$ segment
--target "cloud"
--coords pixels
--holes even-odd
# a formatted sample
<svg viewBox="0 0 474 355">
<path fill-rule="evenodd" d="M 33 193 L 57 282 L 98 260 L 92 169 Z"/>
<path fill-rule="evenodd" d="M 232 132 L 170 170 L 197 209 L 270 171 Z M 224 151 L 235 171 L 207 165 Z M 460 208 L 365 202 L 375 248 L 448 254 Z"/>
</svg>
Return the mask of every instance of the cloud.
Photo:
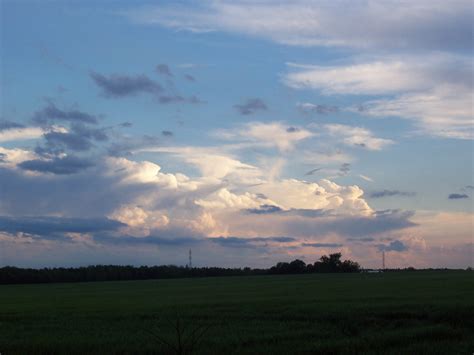
<svg viewBox="0 0 474 355">
<path fill-rule="evenodd" d="M 246 100 L 243 104 L 238 104 L 234 105 L 234 107 L 240 114 L 245 115 L 249 115 L 254 113 L 258 111 L 265 111 L 268 109 L 267 106 L 263 100 L 259 98 L 251 98 Z"/>
<path fill-rule="evenodd" d="M 187 247 L 202 243 L 204 239 L 200 239 L 195 237 L 186 237 L 174 238 L 151 235 L 144 237 L 138 237 L 134 236 L 124 235 L 117 236 L 108 234 L 99 233 L 93 236 L 93 240 L 101 244 L 118 245 L 124 245 L 128 246 L 137 245 L 155 245 L 163 247 L 181 247 L 185 246 Z"/>
<path fill-rule="evenodd" d="M 88 151 L 94 146 L 93 142 L 104 142 L 108 140 L 106 129 L 102 128 L 98 129 L 94 128 L 90 128 L 82 124 L 71 124 L 69 131 L 50 131 L 44 134 L 43 137 L 45 141 L 44 145 L 40 145 L 34 150 L 39 154 L 58 154 L 62 153 L 67 149 L 74 151 Z"/>
<path fill-rule="evenodd" d="M 339 248 L 343 247 L 343 244 L 333 243 L 302 243 L 301 245 L 304 247 L 323 248 Z"/>
<path fill-rule="evenodd" d="M 350 172 L 351 168 L 351 164 L 349 163 L 344 163 L 340 166 L 339 171 L 339 175 L 344 176 L 348 174 Z"/>
<path fill-rule="evenodd" d="M 185 74 L 184 77 L 187 81 L 195 82 L 196 81 L 195 77 L 189 74 Z"/>
<path fill-rule="evenodd" d="M 133 76 L 125 75 L 113 74 L 109 76 L 105 76 L 95 72 L 91 72 L 90 76 L 98 87 L 102 88 L 102 93 L 105 97 L 112 98 L 117 98 L 129 96 L 135 96 L 144 93 L 155 95 L 164 91 L 161 85 L 144 75 L 137 75 Z"/>
<path fill-rule="evenodd" d="M 369 197 L 374 198 L 392 197 L 394 196 L 407 197 L 411 197 L 416 195 L 416 193 L 414 192 L 410 192 L 395 190 L 385 190 L 387 189 L 379 191 L 374 191 L 370 193 L 369 192 Z"/>
<path fill-rule="evenodd" d="M 375 137 L 371 131 L 367 129 L 359 127 L 355 127 L 346 125 L 338 124 L 328 124 L 323 126 L 323 129 L 331 136 L 338 138 L 344 144 L 349 146 L 361 148 L 369 150 L 381 150 L 386 147 L 394 143 L 394 141 L 387 139 Z"/>
<path fill-rule="evenodd" d="M 116 98 L 131 97 L 143 94 L 151 95 L 157 102 L 162 104 L 179 103 L 197 104 L 204 102 L 195 96 L 185 97 L 179 94 L 172 92 L 168 92 L 157 82 L 142 74 L 133 76 L 122 74 L 114 74 L 107 76 L 91 71 L 90 76 L 98 87 L 102 90 L 102 95 L 107 98 Z M 163 75 L 170 76 L 164 72 L 166 72 L 166 68 L 158 65 L 157 71 Z M 171 72 L 168 73 L 172 76 Z"/>
<path fill-rule="evenodd" d="M 207 240 L 225 247 L 249 248 L 253 248 L 257 245 L 263 243 L 264 247 L 267 243 L 291 243 L 296 241 L 296 239 L 291 237 L 251 237 L 247 238 L 237 237 L 212 237 Z"/>
<path fill-rule="evenodd" d="M 203 101 L 197 97 L 196 96 L 184 97 L 180 95 L 173 94 L 171 95 L 162 95 L 158 97 L 158 101 L 163 104 L 174 103 L 182 103 L 197 104 L 204 103 L 204 101 Z"/>
<path fill-rule="evenodd" d="M 65 175 L 74 174 L 82 171 L 93 166 L 94 162 L 88 159 L 81 158 L 69 155 L 61 158 L 59 156 L 49 160 L 41 160 L 37 159 L 33 160 L 27 160 L 20 163 L 18 165 L 21 169 L 43 173 L 48 173 L 60 175 Z"/>
<path fill-rule="evenodd" d="M 473 13 L 470 1 L 457 1 L 453 3 L 437 2 L 426 0 L 414 2 L 410 1 L 387 1 L 368 4 L 364 1 L 323 1 L 299 0 L 286 3 L 275 3 L 267 1 L 211 1 L 188 6 L 181 4 L 167 4 L 139 7 L 122 12 L 135 23 L 161 26 L 176 30 L 183 30 L 199 33 L 218 31 L 248 35 L 288 45 L 309 46 L 336 46 L 362 48 L 429 50 L 470 50 L 472 42 L 471 20 Z"/>
<path fill-rule="evenodd" d="M 465 194 L 451 193 L 453 194 L 449 194 L 448 199 L 466 199 L 470 197 L 466 194 Z"/>
<path fill-rule="evenodd" d="M 172 131 L 164 130 L 160 133 L 164 136 L 167 137 L 171 137 L 173 136 L 173 132 Z"/>
<path fill-rule="evenodd" d="M 371 237 L 364 237 L 360 238 L 349 238 L 345 239 L 348 241 L 355 242 L 373 242 L 375 239 Z"/>
<path fill-rule="evenodd" d="M 108 155 L 115 157 L 128 156 L 132 155 L 133 151 L 148 147 L 156 146 L 160 144 L 160 140 L 158 137 L 147 135 L 141 136 L 127 136 L 117 137 L 108 145 L 107 150 Z"/>
<path fill-rule="evenodd" d="M 247 213 L 258 214 L 265 214 L 281 212 L 284 211 L 279 207 L 274 205 L 270 205 L 264 204 L 262 205 L 261 205 L 257 208 L 247 209 L 246 211 Z"/>
<path fill-rule="evenodd" d="M 394 241 L 393 241 L 388 244 L 378 244 L 377 246 L 380 252 L 381 251 L 387 251 L 403 252 L 408 250 L 408 247 L 402 241 L 396 240 Z"/>
<path fill-rule="evenodd" d="M 286 85 L 296 89 L 315 89 L 327 95 L 370 95 L 378 97 L 368 100 L 361 105 L 346 108 L 346 110 L 373 117 L 397 117 L 410 120 L 425 134 L 446 138 L 473 139 L 474 133 L 471 121 L 472 115 L 473 85 L 470 79 L 473 75 L 471 60 L 469 56 L 441 54 L 437 53 L 427 57 L 419 56 L 406 56 L 395 60 L 388 57 L 375 61 L 333 66 L 320 66 L 289 64 L 291 71 L 284 76 L 283 80 Z"/>
<path fill-rule="evenodd" d="M 314 113 L 322 115 L 325 115 L 331 113 L 335 113 L 339 111 L 339 107 L 335 106 L 307 103 L 297 103 L 297 106 L 300 112 L 305 114 Z"/>
<path fill-rule="evenodd" d="M 283 82 L 290 87 L 297 89 L 313 89 L 318 90 L 325 94 L 375 95 L 396 94 L 407 92 L 416 92 L 429 90 L 440 84 L 462 84 L 468 86 L 472 85 L 465 76 L 473 72 L 469 65 L 470 60 L 466 57 L 458 56 L 434 55 L 429 58 L 421 61 L 422 57 L 407 57 L 394 60 L 387 58 L 381 58 L 377 61 L 334 66 L 319 66 L 288 63 L 290 70 L 283 78 Z"/>
<path fill-rule="evenodd" d="M 305 177 L 306 176 L 314 175 L 317 172 L 323 169 L 324 168 L 316 168 L 314 169 L 313 169 L 305 173 Z"/>
<path fill-rule="evenodd" d="M 63 217 L 41 216 L 0 216 L 0 231 L 10 233 L 24 233 L 43 236 L 59 233 L 85 233 L 109 231 L 115 231 L 126 225 L 123 223 L 106 218 L 73 218 Z"/>
<path fill-rule="evenodd" d="M 303 128 L 292 126 L 288 126 L 279 122 L 251 122 L 232 129 L 227 129 L 215 130 L 212 135 L 218 138 L 226 140 L 231 140 L 245 142 L 255 146 L 268 147 L 275 147 L 283 152 L 292 150 L 297 143 L 310 137 L 313 136 L 313 133 Z"/>
<path fill-rule="evenodd" d="M 59 109 L 53 102 L 48 102 L 48 104 L 43 108 L 35 112 L 32 119 L 34 123 L 42 125 L 49 124 L 56 121 L 79 122 L 90 124 L 97 124 L 99 120 L 99 117 L 76 109 L 65 110 Z"/>
<path fill-rule="evenodd" d="M 362 179 L 369 182 L 373 182 L 374 180 L 371 178 L 367 176 L 361 174 L 357 175 Z"/>
<path fill-rule="evenodd" d="M 173 75 L 168 65 L 166 64 L 159 64 L 156 66 L 156 70 L 158 74 L 168 77 L 173 77 Z"/>
<path fill-rule="evenodd" d="M 7 142 L 21 140 L 28 140 L 40 138 L 44 132 L 42 128 L 36 127 L 11 127 L 5 128 L 0 130 L 0 142 Z"/>
<path fill-rule="evenodd" d="M 26 127 L 24 125 L 16 122 L 4 120 L 0 120 L 0 132 L 6 130 L 22 128 Z"/>
<path fill-rule="evenodd" d="M 365 103 L 363 114 L 375 117 L 397 117 L 412 120 L 420 130 L 420 132 L 436 137 L 458 139 L 474 139 L 474 129 L 472 125 L 472 103 L 474 99 L 472 87 L 466 87 L 462 85 L 440 85 L 424 92 L 410 93 L 400 95 L 394 98 L 374 100 Z"/>
</svg>

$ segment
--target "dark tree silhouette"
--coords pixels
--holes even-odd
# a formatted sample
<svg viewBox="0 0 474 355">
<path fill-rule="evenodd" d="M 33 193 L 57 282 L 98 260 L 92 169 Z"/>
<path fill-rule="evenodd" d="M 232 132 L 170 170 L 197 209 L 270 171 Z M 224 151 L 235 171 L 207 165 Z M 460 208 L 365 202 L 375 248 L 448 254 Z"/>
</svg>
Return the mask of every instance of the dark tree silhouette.
<svg viewBox="0 0 474 355">
<path fill-rule="evenodd" d="M 248 267 L 242 268 L 197 267 L 191 268 L 170 265 L 156 266 L 139 266 L 101 265 L 73 268 L 57 268 L 27 269 L 12 267 L 6 267 L 0 268 L 0 284 L 31 283 L 76 282 L 157 279 L 196 277 L 231 276 L 248 275 L 279 274 L 293 274 L 335 272 L 360 272 L 359 264 L 350 260 L 341 261 L 341 253 L 335 253 L 328 256 L 324 255 L 316 263 L 306 265 L 304 261 L 297 259 L 290 262 L 280 262 L 269 269 L 253 269 Z"/>
</svg>

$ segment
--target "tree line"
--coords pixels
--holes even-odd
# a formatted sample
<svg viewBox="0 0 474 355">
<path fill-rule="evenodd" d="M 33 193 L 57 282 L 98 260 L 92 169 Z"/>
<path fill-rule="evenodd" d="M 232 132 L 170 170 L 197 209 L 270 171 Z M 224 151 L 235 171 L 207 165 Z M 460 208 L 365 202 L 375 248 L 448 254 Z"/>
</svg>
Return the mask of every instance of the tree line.
<svg viewBox="0 0 474 355">
<path fill-rule="evenodd" d="M 171 265 L 153 266 L 143 266 L 99 265 L 71 268 L 44 268 L 38 269 L 13 267 L 9 266 L 0 268 L 0 284 L 41 283 L 66 282 L 80 282 L 103 281 L 160 279 L 198 277 L 262 275 L 273 274 L 290 274 L 352 272 L 360 272 L 359 264 L 350 260 L 341 261 L 341 253 L 335 253 L 328 256 L 324 255 L 313 264 L 307 264 L 301 260 L 297 259 L 291 262 L 280 262 L 268 269 L 240 268 L 202 267 L 187 267 Z"/>
</svg>

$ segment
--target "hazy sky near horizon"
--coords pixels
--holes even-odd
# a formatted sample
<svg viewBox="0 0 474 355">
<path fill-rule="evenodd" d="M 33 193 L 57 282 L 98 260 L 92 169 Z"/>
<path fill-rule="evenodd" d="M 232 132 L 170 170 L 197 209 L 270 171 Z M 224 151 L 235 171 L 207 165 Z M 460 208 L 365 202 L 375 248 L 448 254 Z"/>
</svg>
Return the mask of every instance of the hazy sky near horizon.
<svg viewBox="0 0 474 355">
<path fill-rule="evenodd" d="M 379 267 L 383 250 L 389 267 L 466 267 L 473 264 L 474 191 L 473 170 L 473 1 L 264 1 L 5 1 L 1 2 L 0 237 L 0 265 L 49 266 L 103 264 L 186 264 L 188 249 L 193 248 L 194 265 L 247 266 L 266 267 L 297 258 L 312 263 L 322 255 L 338 251 L 367 267 Z"/>
</svg>

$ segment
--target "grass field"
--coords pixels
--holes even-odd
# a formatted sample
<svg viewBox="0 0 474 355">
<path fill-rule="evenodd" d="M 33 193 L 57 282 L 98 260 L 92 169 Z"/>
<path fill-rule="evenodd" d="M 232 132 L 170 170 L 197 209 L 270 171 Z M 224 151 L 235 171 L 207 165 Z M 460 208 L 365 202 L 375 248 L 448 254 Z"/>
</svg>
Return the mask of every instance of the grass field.
<svg viewBox="0 0 474 355">
<path fill-rule="evenodd" d="M 263 353 L 275 354 L 308 353 L 334 354 L 338 353 L 407 354 L 472 354 L 474 350 L 474 273 L 460 271 L 429 271 L 376 274 L 335 274 L 235 277 L 63 284 L 13 285 L 0 286 L 0 351 L 1 355 L 20 354 L 86 354 L 187 353 L 218 354 Z"/>
</svg>

